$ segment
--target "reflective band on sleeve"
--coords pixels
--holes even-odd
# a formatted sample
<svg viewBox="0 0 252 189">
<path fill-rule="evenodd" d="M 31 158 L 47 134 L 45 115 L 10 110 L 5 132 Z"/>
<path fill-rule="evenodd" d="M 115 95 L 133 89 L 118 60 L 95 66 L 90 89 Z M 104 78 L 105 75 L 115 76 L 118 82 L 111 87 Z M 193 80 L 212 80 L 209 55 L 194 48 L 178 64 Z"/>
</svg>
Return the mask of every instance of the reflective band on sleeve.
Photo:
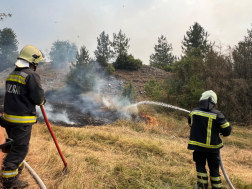
<svg viewBox="0 0 252 189">
<path fill-rule="evenodd" d="M 189 114 L 192 115 L 199 115 L 205 117 L 211 118 L 212 119 L 216 119 L 217 115 L 218 114 L 215 114 L 207 112 L 199 111 L 193 111 Z"/>
<path fill-rule="evenodd" d="M 5 113 L 4 112 L 3 119 L 5 120 L 12 123 L 36 123 L 36 121 L 37 117 L 35 116 L 21 116 L 9 115 Z"/>
<path fill-rule="evenodd" d="M 207 173 L 205 173 L 197 172 L 197 176 L 206 177 L 208 177 Z"/>
<path fill-rule="evenodd" d="M 209 178 L 213 181 L 220 181 L 221 179 L 221 177 L 211 177 Z"/>
<path fill-rule="evenodd" d="M 12 81 L 20 83 L 24 85 L 26 84 L 25 79 L 25 78 L 19 75 L 9 75 L 7 79 L 5 80 L 8 81 Z"/>
<path fill-rule="evenodd" d="M 227 122 L 226 123 L 221 125 L 222 128 L 226 128 L 227 127 L 231 125 L 229 124 L 231 123 Z"/>
<path fill-rule="evenodd" d="M 207 180 L 199 179 L 198 177 L 197 181 L 204 184 L 207 184 L 209 182 Z"/>
<path fill-rule="evenodd" d="M 15 177 L 18 173 L 18 169 L 15 170 L 7 171 L 2 170 L 2 177 L 5 178 Z"/>
<path fill-rule="evenodd" d="M 212 187 L 219 188 L 223 187 L 222 186 L 222 183 L 218 184 L 212 184 Z"/>
<path fill-rule="evenodd" d="M 221 143 L 217 145 L 210 145 L 202 143 L 196 141 L 192 141 L 190 139 L 188 144 L 199 146 L 207 148 L 219 148 L 223 146 L 223 143 Z"/>
</svg>

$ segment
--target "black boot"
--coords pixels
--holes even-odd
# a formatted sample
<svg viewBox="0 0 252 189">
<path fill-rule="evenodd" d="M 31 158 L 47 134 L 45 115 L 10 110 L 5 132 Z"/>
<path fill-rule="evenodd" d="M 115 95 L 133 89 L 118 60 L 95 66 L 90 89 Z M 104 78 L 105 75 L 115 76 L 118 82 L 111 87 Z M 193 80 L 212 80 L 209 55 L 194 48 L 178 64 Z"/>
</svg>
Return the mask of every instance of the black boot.
<svg viewBox="0 0 252 189">
<path fill-rule="evenodd" d="M 7 183 L 3 182 L 3 189 L 21 189 L 25 188 L 29 186 L 28 182 L 19 180 L 17 178 L 17 180 L 11 183 Z"/>
</svg>

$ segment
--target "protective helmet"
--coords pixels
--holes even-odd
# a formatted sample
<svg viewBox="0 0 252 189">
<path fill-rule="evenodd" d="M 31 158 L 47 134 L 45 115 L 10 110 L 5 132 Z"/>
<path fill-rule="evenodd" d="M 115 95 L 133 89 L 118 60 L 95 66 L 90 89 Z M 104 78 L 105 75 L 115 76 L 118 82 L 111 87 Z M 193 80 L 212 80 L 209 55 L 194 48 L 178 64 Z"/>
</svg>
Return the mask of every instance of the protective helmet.
<svg viewBox="0 0 252 189">
<path fill-rule="evenodd" d="M 20 54 L 18 58 L 18 59 L 22 59 L 25 60 L 30 63 L 34 64 L 34 66 L 37 66 L 39 62 L 43 59 L 42 54 L 37 48 L 31 45 L 28 45 L 24 47 L 23 48 L 20 52 Z"/>
<path fill-rule="evenodd" d="M 212 101 L 216 104 L 217 104 L 217 96 L 215 92 L 211 90 L 210 90 L 203 92 L 201 96 L 200 101 L 203 100 L 208 100 L 210 97 Z"/>
</svg>

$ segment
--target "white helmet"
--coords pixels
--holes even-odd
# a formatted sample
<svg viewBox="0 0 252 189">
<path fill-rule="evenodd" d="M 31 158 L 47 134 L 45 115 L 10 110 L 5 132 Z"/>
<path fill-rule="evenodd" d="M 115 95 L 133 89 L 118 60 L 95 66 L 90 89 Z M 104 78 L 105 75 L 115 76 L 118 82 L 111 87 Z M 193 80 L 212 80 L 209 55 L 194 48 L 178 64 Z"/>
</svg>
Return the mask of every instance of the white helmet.
<svg viewBox="0 0 252 189">
<path fill-rule="evenodd" d="M 210 90 L 203 92 L 201 96 L 200 101 L 202 100 L 206 100 L 210 98 L 211 98 L 212 101 L 216 104 L 217 104 L 217 96 L 215 92 L 211 90 Z"/>
</svg>

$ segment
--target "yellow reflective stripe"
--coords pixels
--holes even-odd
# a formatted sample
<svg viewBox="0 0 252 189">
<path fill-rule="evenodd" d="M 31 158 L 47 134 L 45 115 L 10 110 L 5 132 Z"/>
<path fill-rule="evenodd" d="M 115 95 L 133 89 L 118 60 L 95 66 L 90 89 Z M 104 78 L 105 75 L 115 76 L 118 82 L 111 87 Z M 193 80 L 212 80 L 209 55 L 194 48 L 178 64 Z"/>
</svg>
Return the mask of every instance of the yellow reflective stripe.
<svg viewBox="0 0 252 189">
<path fill-rule="evenodd" d="M 195 145 L 207 148 L 219 148 L 224 145 L 222 144 L 224 143 L 221 143 L 217 145 L 211 145 L 202 143 L 195 141 L 193 141 L 189 140 L 189 144 L 194 145 Z"/>
<path fill-rule="evenodd" d="M 26 84 L 25 79 L 24 77 L 17 75 L 9 75 L 7 79 L 5 80 L 8 81 L 12 81 L 20 83 L 25 85 Z"/>
<path fill-rule="evenodd" d="M 197 176 L 208 177 L 207 173 L 205 173 L 197 172 Z"/>
<path fill-rule="evenodd" d="M 210 179 L 213 181 L 220 181 L 221 179 L 221 177 L 212 177 L 211 175 Z"/>
<path fill-rule="evenodd" d="M 18 173 L 18 169 L 15 170 L 7 171 L 2 170 L 2 174 L 0 175 L 4 178 L 6 178 L 15 177 Z"/>
<path fill-rule="evenodd" d="M 22 163 L 24 162 L 20 163 L 18 167 L 20 167 L 24 164 Z"/>
<path fill-rule="evenodd" d="M 211 135 L 212 123 L 212 119 L 210 118 L 209 117 L 207 131 L 207 135 L 206 144 L 210 145 L 211 139 Z"/>
<path fill-rule="evenodd" d="M 198 177 L 197 181 L 201 183 L 206 184 L 208 183 L 208 180 L 199 179 Z"/>
<path fill-rule="evenodd" d="M 9 122 L 16 123 L 36 123 L 36 118 L 38 117 L 34 116 L 19 116 L 9 115 L 5 113 L 4 112 L 3 119 Z"/>
<path fill-rule="evenodd" d="M 222 128 L 226 128 L 227 127 L 231 125 L 229 124 L 231 123 L 227 122 L 226 123 L 221 125 Z"/>
<path fill-rule="evenodd" d="M 192 115 L 199 115 L 204 117 L 213 118 L 211 119 L 216 119 L 217 115 L 215 114 L 210 113 L 206 112 L 198 111 L 193 111 L 189 114 Z"/>
<path fill-rule="evenodd" d="M 41 104 L 39 105 L 43 105 L 44 103 L 44 99 Z"/>
<path fill-rule="evenodd" d="M 210 184 L 213 186 L 211 187 L 220 188 L 222 187 L 222 183 L 218 184 Z"/>
</svg>

